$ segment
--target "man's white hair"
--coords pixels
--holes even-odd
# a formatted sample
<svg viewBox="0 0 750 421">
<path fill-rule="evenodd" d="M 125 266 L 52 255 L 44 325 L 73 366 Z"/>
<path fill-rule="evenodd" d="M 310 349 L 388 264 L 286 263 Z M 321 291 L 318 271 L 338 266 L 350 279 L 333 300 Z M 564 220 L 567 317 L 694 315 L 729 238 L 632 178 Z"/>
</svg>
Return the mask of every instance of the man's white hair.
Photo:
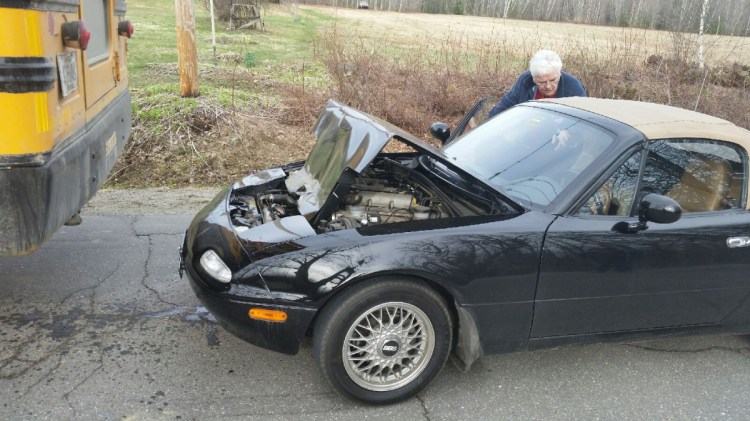
<svg viewBox="0 0 750 421">
<path fill-rule="evenodd" d="M 560 73 L 562 66 L 562 62 L 558 54 L 551 50 L 538 50 L 532 57 L 529 63 L 529 69 L 533 77 L 539 77 L 552 72 Z"/>
</svg>

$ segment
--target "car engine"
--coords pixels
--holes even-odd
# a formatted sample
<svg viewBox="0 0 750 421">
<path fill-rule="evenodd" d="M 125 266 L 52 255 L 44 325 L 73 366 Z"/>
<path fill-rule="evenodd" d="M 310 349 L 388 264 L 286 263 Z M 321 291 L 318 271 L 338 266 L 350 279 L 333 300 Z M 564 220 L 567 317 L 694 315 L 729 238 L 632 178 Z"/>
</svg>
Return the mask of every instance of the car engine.
<svg viewBox="0 0 750 421">
<path fill-rule="evenodd" d="M 373 225 L 440 218 L 448 216 L 450 212 L 434 186 L 413 170 L 395 161 L 385 159 L 377 161 L 361 174 L 350 187 L 348 194 L 339 201 L 337 209 L 331 213 L 330 220 L 322 220 L 313 228 L 320 233 Z M 236 191 L 230 201 L 230 215 L 235 225 L 250 228 L 282 218 L 300 214 L 297 205 L 298 196 L 283 189 L 269 189 L 260 194 L 241 194 Z"/>
<path fill-rule="evenodd" d="M 353 185 L 351 191 L 344 199 L 338 211 L 334 212 L 330 222 L 322 222 L 319 229 L 323 231 L 332 231 L 340 229 L 355 228 L 362 226 L 438 218 L 443 214 L 433 197 L 427 192 L 412 185 L 406 184 L 391 186 L 385 180 L 375 179 L 363 179 Z"/>
</svg>

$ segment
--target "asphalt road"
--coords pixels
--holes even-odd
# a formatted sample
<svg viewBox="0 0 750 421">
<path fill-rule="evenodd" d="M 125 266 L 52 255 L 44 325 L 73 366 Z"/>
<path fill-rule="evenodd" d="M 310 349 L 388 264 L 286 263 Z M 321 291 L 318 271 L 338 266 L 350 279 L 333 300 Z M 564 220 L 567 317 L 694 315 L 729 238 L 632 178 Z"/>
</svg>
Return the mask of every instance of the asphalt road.
<svg viewBox="0 0 750 421">
<path fill-rule="evenodd" d="M 485 357 L 477 362 L 467 374 L 449 364 L 426 390 L 404 403 L 382 407 L 363 406 L 340 397 L 324 383 L 311 356 L 311 344 L 306 342 L 298 356 L 285 356 L 254 347 L 224 332 L 200 305 L 186 281 L 177 276 L 177 249 L 190 215 L 85 215 L 81 227 L 65 227 L 38 251 L 26 257 L 0 258 L 0 419 L 155 419 L 208 420 L 212 419 L 399 420 L 508 419 L 750 419 L 750 337 L 712 336 L 672 339 L 625 344 L 605 344 Z"/>
</svg>

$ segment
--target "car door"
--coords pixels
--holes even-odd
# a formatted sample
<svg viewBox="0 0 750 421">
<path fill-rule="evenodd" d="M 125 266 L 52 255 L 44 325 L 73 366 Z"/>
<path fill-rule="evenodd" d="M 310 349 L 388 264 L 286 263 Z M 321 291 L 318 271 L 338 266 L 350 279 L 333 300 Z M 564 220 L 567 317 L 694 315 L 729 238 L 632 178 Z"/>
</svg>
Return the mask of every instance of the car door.
<svg viewBox="0 0 750 421">
<path fill-rule="evenodd" d="M 541 261 L 531 336 L 534 338 L 717 324 L 750 295 L 750 281 L 746 275 L 750 262 L 750 213 L 746 210 L 747 158 L 745 151 L 733 144 L 702 140 L 662 140 L 649 142 L 648 151 L 636 151 L 570 215 L 559 217 L 548 229 Z M 637 221 L 637 200 L 646 193 L 662 194 L 677 200 L 683 209 L 682 219 L 670 224 L 648 223 L 647 229 L 631 229 Z"/>
<path fill-rule="evenodd" d="M 475 128 L 487 121 L 489 111 L 493 108 L 497 101 L 495 98 L 490 97 L 486 97 L 477 101 L 468 112 L 460 121 L 445 143 L 446 145 L 464 134 L 468 133 Z"/>
</svg>

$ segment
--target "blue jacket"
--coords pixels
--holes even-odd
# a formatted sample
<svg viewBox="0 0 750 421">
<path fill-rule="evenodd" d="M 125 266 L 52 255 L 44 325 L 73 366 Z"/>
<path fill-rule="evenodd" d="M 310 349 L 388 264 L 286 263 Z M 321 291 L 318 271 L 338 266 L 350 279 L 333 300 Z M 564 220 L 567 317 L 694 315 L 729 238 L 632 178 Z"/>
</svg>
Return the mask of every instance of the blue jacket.
<svg viewBox="0 0 750 421">
<path fill-rule="evenodd" d="M 537 89 L 530 71 L 526 71 L 520 76 L 511 88 L 490 111 L 487 118 L 490 118 L 503 111 L 515 105 L 534 99 Z M 556 94 L 557 98 L 576 96 L 587 96 L 585 89 L 580 81 L 569 73 L 561 72 L 561 75 Z"/>
</svg>

